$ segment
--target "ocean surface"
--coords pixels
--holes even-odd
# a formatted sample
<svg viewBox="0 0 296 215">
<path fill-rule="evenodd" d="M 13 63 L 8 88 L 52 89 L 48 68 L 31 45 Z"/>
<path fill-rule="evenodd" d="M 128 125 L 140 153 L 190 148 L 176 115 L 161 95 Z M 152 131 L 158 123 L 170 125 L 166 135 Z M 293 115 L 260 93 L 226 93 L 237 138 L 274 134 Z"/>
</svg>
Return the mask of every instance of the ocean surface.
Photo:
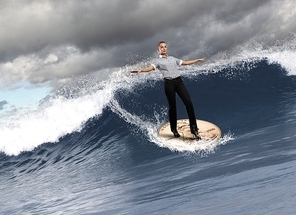
<svg viewBox="0 0 296 215">
<path fill-rule="evenodd" d="M 187 214 L 221 215 L 238 214 L 296 214 L 296 75 L 296 53 L 294 44 L 287 43 L 276 47 L 242 47 L 235 53 L 216 55 L 204 63 L 180 68 L 185 83 L 194 103 L 197 118 L 209 121 L 220 127 L 223 133 L 222 138 L 217 143 L 195 142 L 180 149 L 173 144 L 169 145 L 156 136 L 157 128 L 167 122 L 167 103 L 163 91 L 163 81 L 158 71 L 135 75 L 128 73 L 131 69 L 142 65 L 147 61 L 118 68 L 113 68 L 109 76 L 100 79 L 100 72 L 95 76 L 87 76 L 77 79 L 50 95 L 37 107 L 1 116 L 0 125 L 0 215 L 21 214 L 102 214 L 106 215 L 123 214 L 147 215 L 166 214 L 172 215 Z M 184 106 L 178 97 L 178 119 L 187 118 Z"/>
</svg>

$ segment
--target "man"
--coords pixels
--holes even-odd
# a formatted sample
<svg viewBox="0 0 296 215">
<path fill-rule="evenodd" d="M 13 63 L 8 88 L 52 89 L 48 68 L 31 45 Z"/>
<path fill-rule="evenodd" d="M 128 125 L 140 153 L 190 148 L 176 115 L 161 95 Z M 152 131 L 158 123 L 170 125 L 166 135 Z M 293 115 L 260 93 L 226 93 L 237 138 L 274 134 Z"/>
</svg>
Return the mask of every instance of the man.
<svg viewBox="0 0 296 215">
<path fill-rule="evenodd" d="M 176 138 L 181 137 L 177 130 L 177 115 L 176 98 L 175 94 L 177 93 L 182 100 L 186 108 L 189 119 L 190 128 L 191 132 L 197 140 L 201 139 L 198 133 L 198 129 L 193 105 L 189 94 L 180 76 L 180 73 L 177 67 L 181 65 L 190 65 L 199 62 L 205 61 L 205 58 L 184 61 L 171 56 L 167 56 L 167 45 L 165 41 L 160 41 L 157 47 L 159 54 L 159 58 L 153 61 L 151 65 L 145 68 L 131 71 L 133 73 L 149 72 L 156 69 L 160 70 L 163 76 L 164 80 L 164 84 L 165 94 L 167 98 L 169 106 L 169 115 L 170 127 L 172 132 Z"/>
</svg>

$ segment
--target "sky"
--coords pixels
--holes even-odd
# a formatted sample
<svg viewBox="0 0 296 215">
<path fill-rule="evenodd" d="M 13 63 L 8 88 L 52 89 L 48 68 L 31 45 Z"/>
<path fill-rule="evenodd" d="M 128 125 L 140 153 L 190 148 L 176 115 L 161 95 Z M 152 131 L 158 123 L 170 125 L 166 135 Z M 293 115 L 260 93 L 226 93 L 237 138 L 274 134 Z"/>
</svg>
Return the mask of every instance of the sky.
<svg viewBox="0 0 296 215">
<path fill-rule="evenodd" d="M 40 100 L 45 97 L 50 90 L 46 87 L 42 87 L 26 89 L 27 88 L 21 87 L 23 88 L 18 88 L 14 90 L 8 91 L 0 91 L 0 99 L 1 97 L 0 106 L 0 111 L 5 109 L 8 110 L 16 110 L 24 108 L 33 107 L 34 107 L 39 104 Z"/>
<path fill-rule="evenodd" d="M 56 89 L 64 83 L 74 77 L 92 74 L 99 71 L 137 63 L 155 55 L 157 43 L 163 39 L 167 42 L 170 54 L 183 59 L 197 58 L 205 56 L 209 58 L 216 53 L 223 52 L 252 41 L 264 41 L 262 45 L 269 45 L 290 35 L 294 35 L 296 30 L 296 0 L 189 0 L 185 1 L 169 0 L 158 1 L 154 0 L 60 0 L 9 0 L 0 0 L 0 92 L 0 110 L 16 101 L 12 96 L 8 98 L 2 96 L 13 91 L 24 92 L 31 92 L 32 97 L 36 96 L 36 101 L 40 100 L 41 94 L 37 97 L 33 88 L 42 89 L 43 94 L 50 89 Z"/>
</svg>

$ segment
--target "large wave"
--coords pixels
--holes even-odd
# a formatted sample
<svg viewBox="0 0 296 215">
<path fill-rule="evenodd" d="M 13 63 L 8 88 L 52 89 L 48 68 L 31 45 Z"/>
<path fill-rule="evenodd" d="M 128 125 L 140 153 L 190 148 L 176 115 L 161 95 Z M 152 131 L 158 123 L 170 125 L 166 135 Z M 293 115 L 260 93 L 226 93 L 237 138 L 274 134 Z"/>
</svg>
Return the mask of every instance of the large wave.
<svg viewBox="0 0 296 215">
<path fill-rule="evenodd" d="M 146 60 L 133 65 L 127 65 L 121 68 L 114 68 L 109 71 L 110 73 L 106 79 L 106 71 L 104 71 L 104 81 L 100 76 L 100 70 L 93 75 L 75 78 L 70 82 L 66 82 L 65 86 L 47 96 L 41 104 L 37 107 L 14 113 L 10 115 L 4 115 L 0 121 L 0 135 L 1 139 L 0 150 L 7 155 L 17 155 L 24 151 L 30 151 L 44 143 L 50 142 L 54 143 L 59 142 L 59 139 L 67 134 L 81 131 L 88 120 L 94 117 L 100 117 L 107 107 L 128 123 L 137 127 L 147 136 L 149 140 L 157 144 L 162 147 L 166 147 L 162 142 L 157 139 L 156 132 L 156 128 L 165 121 L 165 106 L 158 107 L 156 111 L 153 111 L 153 117 L 145 117 L 145 113 L 128 110 L 122 106 L 119 101 L 123 96 L 125 100 L 130 100 L 134 93 L 135 89 L 142 89 L 152 87 L 154 83 L 161 80 L 160 73 L 154 72 L 147 74 L 132 75 L 129 71 L 147 64 Z M 296 66 L 293 62 L 296 57 L 295 46 L 295 40 L 289 40 L 280 45 L 266 48 L 261 47 L 260 44 L 249 44 L 243 47 L 238 47 L 230 52 L 219 53 L 209 58 L 207 62 L 199 65 L 193 65 L 181 68 L 182 75 L 192 80 L 198 79 L 201 75 L 205 76 L 217 73 L 222 73 L 229 78 L 244 77 L 239 74 L 241 70 L 245 73 L 256 67 L 258 62 L 266 61 L 270 64 L 275 64 L 279 65 L 286 71 L 286 75 L 293 76 L 296 74 Z M 220 143 L 224 143 L 231 139 L 231 135 L 226 135 Z M 125 92 L 128 94 L 125 98 L 125 93 L 120 94 L 121 98 L 116 97 L 118 92 Z M 201 150 L 195 148 L 191 150 Z M 139 106 L 137 110 L 142 109 Z"/>
</svg>

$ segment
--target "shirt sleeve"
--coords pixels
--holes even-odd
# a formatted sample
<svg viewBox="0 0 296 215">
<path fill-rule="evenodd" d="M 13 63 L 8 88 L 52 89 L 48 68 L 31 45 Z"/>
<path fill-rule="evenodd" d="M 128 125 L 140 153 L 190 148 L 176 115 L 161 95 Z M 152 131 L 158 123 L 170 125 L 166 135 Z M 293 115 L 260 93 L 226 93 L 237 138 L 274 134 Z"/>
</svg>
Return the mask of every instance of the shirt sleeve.
<svg viewBox="0 0 296 215">
<path fill-rule="evenodd" d="M 181 66 L 183 61 L 181 59 L 175 58 L 176 62 L 177 65 Z"/>
<path fill-rule="evenodd" d="M 159 65 L 156 59 L 154 59 L 151 63 L 151 64 L 154 68 L 155 71 L 159 66 Z"/>
<path fill-rule="evenodd" d="M 150 64 L 154 67 L 154 70 L 156 70 L 156 65 L 153 63 Z"/>
</svg>

